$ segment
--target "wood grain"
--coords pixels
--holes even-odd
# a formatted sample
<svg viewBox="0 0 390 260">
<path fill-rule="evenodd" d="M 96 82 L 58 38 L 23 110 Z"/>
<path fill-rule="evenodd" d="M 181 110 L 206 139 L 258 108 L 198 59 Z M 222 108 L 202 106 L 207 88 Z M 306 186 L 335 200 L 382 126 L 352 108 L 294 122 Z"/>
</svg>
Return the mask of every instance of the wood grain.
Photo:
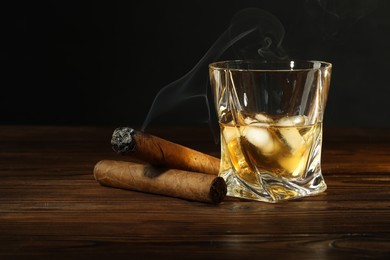
<svg viewBox="0 0 390 260">
<path fill-rule="evenodd" d="M 100 159 L 125 159 L 111 150 L 110 139 L 114 127 L 16 126 L 0 126 L 0 259 L 30 258 L 37 259 L 102 258 L 151 259 L 221 259 L 267 257 L 286 259 L 358 258 L 381 259 L 390 258 L 390 129 L 325 129 L 322 166 L 328 189 L 323 195 L 274 204 L 227 198 L 218 206 L 169 197 L 100 186 L 93 178 L 93 167 Z M 206 128 L 163 128 L 150 130 L 154 134 L 215 156 L 219 156 L 219 146 L 213 142 L 210 131 Z"/>
</svg>

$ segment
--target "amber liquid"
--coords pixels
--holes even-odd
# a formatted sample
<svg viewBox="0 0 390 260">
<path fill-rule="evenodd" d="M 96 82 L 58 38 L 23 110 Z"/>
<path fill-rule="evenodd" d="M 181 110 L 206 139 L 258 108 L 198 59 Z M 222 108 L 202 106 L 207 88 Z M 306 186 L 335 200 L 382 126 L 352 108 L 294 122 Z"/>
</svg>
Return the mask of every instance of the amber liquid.
<svg viewBox="0 0 390 260">
<path fill-rule="evenodd" d="M 243 124 L 226 124 L 220 123 L 221 131 L 222 152 L 221 173 L 233 167 L 237 176 L 246 183 L 255 187 L 259 185 L 259 179 L 261 174 L 269 174 L 275 177 L 282 177 L 290 179 L 294 179 L 305 178 L 306 169 L 311 152 L 313 148 L 316 137 L 321 131 L 321 123 L 309 125 L 263 124 L 265 123 Z"/>
</svg>

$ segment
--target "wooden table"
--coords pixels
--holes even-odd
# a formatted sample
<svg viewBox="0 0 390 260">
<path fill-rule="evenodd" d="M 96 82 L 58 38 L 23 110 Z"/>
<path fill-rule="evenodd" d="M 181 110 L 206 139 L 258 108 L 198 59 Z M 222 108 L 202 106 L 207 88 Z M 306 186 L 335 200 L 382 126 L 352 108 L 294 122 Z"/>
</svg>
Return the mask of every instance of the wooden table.
<svg viewBox="0 0 390 260">
<path fill-rule="evenodd" d="M 126 159 L 111 150 L 110 139 L 114 127 L 38 126 L 0 126 L 0 259 L 12 259 L 18 257 L 46 259 L 107 257 L 133 259 L 155 259 L 159 258 L 184 259 L 247 259 L 261 256 L 279 259 L 366 258 L 384 258 L 390 255 L 390 129 L 324 129 L 323 170 L 329 190 L 318 196 L 274 204 L 227 198 L 219 205 L 215 205 L 132 191 L 103 187 L 94 180 L 92 172 L 95 163 L 103 159 Z M 212 155 L 219 155 L 219 146 L 214 143 L 208 128 L 161 128 L 149 132 Z"/>
</svg>

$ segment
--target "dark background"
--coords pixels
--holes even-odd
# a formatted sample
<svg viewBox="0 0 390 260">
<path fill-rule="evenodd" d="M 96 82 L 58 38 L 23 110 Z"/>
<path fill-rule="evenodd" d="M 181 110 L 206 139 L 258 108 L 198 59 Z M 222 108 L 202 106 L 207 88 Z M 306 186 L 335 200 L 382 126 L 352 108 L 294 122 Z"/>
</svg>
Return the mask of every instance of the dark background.
<svg viewBox="0 0 390 260">
<path fill-rule="evenodd" d="M 232 18 L 241 8 L 254 7 L 264 9 L 279 18 L 285 28 L 286 33 L 283 46 L 291 58 L 324 60 L 333 63 L 332 79 L 325 117 L 325 125 L 334 126 L 390 127 L 390 2 L 385 0 L 347 1 L 260 1 L 234 1 L 112 1 L 100 2 L 72 1 L 14 2 L 2 5 L 1 12 L 2 55 L 0 124 L 58 124 L 87 125 L 138 125 L 142 124 L 157 92 L 166 85 L 180 78 L 193 68 L 219 36 L 227 29 Z M 190 102 L 187 106 L 175 108 L 175 112 L 164 114 L 167 121 L 176 116 L 179 123 L 199 123 L 196 117 L 192 120 L 182 120 L 187 109 L 203 113 L 204 109 Z M 164 123 L 163 119 L 151 124 Z M 207 78 L 207 69 L 203 73 Z"/>
</svg>

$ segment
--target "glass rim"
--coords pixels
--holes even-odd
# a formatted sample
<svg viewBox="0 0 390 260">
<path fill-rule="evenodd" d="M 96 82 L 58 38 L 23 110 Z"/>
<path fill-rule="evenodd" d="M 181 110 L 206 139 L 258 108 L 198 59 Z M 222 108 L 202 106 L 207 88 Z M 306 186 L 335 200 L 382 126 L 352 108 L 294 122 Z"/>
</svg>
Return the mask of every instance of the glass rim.
<svg viewBox="0 0 390 260">
<path fill-rule="evenodd" d="M 303 71 L 307 71 L 316 70 L 321 68 L 325 68 L 329 69 L 332 68 L 332 63 L 318 60 L 310 60 L 294 59 L 283 61 L 274 61 L 252 60 L 241 60 L 226 60 L 216 61 L 209 64 L 209 68 L 215 70 L 243 71 L 273 72 Z M 261 66 L 264 68 L 251 68 L 237 67 L 240 66 L 245 66 L 252 65 Z M 309 67 L 298 66 L 304 64 L 313 66 Z M 284 69 L 280 67 L 285 66 Z M 269 65 L 269 68 L 265 68 Z"/>
</svg>

